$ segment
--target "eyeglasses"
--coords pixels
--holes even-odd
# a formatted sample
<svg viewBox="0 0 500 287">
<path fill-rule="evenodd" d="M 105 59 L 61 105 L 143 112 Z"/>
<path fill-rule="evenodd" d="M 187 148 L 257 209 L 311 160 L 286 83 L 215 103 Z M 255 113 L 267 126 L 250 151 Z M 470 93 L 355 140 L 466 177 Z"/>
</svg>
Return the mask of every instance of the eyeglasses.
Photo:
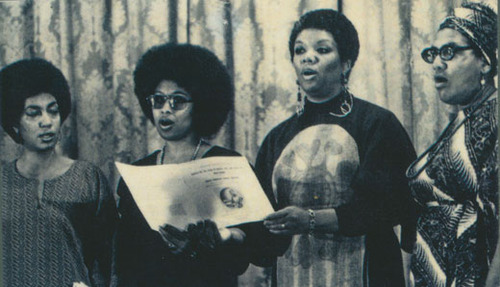
<svg viewBox="0 0 500 287">
<path fill-rule="evenodd" d="M 154 109 L 162 109 L 167 101 L 168 101 L 169 105 L 172 110 L 182 110 L 186 108 L 189 102 L 190 103 L 194 101 L 192 100 L 180 95 L 173 95 L 153 94 L 155 95 L 151 95 L 146 98 L 151 104 Z"/>
<path fill-rule="evenodd" d="M 421 54 L 422 57 L 424 61 L 430 64 L 432 64 L 437 56 L 438 54 L 443 61 L 449 61 L 453 59 L 453 58 L 457 52 L 465 50 L 472 49 L 472 47 L 470 46 L 459 46 L 452 44 L 447 44 L 445 45 L 444 45 L 440 48 L 439 49 L 435 47 L 429 47 L 423 50 Z"/>
</svg>

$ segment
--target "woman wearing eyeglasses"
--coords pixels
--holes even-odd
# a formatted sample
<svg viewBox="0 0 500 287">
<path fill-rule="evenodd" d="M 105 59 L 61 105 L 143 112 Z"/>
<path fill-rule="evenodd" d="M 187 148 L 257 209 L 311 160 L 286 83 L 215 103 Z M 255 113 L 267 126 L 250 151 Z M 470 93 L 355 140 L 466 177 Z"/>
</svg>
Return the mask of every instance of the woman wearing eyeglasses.
<svg viewBox="0 0 500 287">
<path fill-rule="evenodd" d="M 470 3 L 454 10 L 453 15 L 448 17 L 441 23 L 432 47 L 423 50 L 422 58 L 433 67 L 435 86 L 442 102 L 460 107 L 458 114 L 449 124 L 436 142 L 411 165 L 407 172 L 414 197 L 421 207 L 417 228 L 417 241 L 412 264 L 415 286 L 484 286 L 490 262 L 494 254 L 498 238 L 497 115 L 497 92 L 492 82 L 497 70 L 497 14 L 485 5 Z"/>
<path fill-rule="evenodd" d="M 162 148 L 133 163 L 141 166 L 183 163 L 213 156 L 240 156 L 236 152 L 217 146 L 211 145 L 206 139 L 216 133 L 223 124 L 231 107 L 233 92 L 231 80 L 227 70 L 213 53 L 199 46 L 189 45 L 166 44 L 151 48 L 141 58 L 134 73 L 135 93 L 145 115 L 155 126 L 164 143 Z M 246 270 L 250 257 L 256 256 L 258 250 L 251 250 L 249 255 L 249 241 L 254 233 L 250 230 L 265 230 L 262 224 L 246 225 L 240 228 L 219 229 L 212 221 L 207 220 L 191 224 L 183 231 L 167 224 L 159 232 L 151 230 L 134 201 L 129 190 L 121 179 L 118 188 L 120 221 L 117 239 L 117 270 L 120 286 L 236 286 L 237 276 Z"/>
</svg>

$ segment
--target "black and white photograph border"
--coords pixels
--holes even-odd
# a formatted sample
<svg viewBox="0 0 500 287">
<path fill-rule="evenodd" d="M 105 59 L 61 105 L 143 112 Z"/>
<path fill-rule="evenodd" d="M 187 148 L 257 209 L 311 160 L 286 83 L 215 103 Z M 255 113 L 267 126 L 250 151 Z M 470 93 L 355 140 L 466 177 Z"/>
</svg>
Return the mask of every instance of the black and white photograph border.
<svg viewBox="0 0 500 287">
<path fill-rule="evenodd" d="M 108 0 L 104 1 L 82 0 L 0 0 L 0 68 L 22 59 L 37 57 L 48 60 L 62 71 L 69 84 L 72 101 L 71 113 L 62 126 L 56 151 L 70 158 L 87 161 L 99 167 L 107 179 L 110 188 L 114 193 L 120 176 L 114 166 L 115 161 L 131 163 L 163 147 L 155 127 L 144 115 L 134 94 L 133 72 L 140 57 L 152 46 L 168 42 L 196 44 L 212 51 L 224 63 L 233 79 L 234 97 L 228 118 L 221 130 L 207 141 L 239 152 L 253 164 L 266 135 L 277 125 L 297 112 L 297 78 L 289 51 L 288 40 L 295 21 L 308 11 L 325 8 L 337 10 L 347 16 L 356 29 L 359 37 L 359 56 L 349 78 L 348 89 L 356 97 L 384 108 L 392 112 L 408 134 L 418 156 L 424 153 L 439 137 L 448 124 L 460 111 L 460 107 L 441 102 L 435 86 L 432 66 L 422 60 L 421 50 L 432 45 L 441 22 L 465 0 L 241 0 Z M 251 266 L 238 280 L 238 286 L 270 286 L 273 277 L 270 269 Z M 18 158 L 23 150 L 4 130 L 0 129 L 0 161 L 3 167 Z M 500 257 L 498 251 L 491 268 L 500 272 Z M 497 11 L 497 4 L 495 0 L 475 1 L 485 3 Z M 2 178 L 0 188 L 5 189 L 5 182 Z M 494 80 L 497 87 L 497 75 Z"/>
</svg>

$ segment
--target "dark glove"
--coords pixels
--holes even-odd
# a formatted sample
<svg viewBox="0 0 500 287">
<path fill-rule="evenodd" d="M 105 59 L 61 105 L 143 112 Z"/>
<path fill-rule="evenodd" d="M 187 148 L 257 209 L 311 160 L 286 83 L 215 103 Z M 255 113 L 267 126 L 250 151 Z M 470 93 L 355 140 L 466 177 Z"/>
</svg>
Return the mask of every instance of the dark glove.
<svg viewBox="0 0 500 287">
<path fill-rule="evenodd" d="M 202 221 L 199 221 L 194 228 L 194 224 L 188 226 L 188 233 L 192 234 L 192 238 L 196 238 L 198 241 L 200 251 L 206 252 L 206 251 L 210 252 L 214 250 L 218 246 L 222 243 L 222 239 L 216 224 L 210 220 L 206 220 Z"/>
<path fill-rule="evenodd" d="M 160 227 L 159 232 L 162 238 L 167 245 L 171 253 L 176 254 L 176 255 L 181 254 L 188 254 L 192 251 L 193 245 L 190 239 L 188 232 L 180 230 L 169 224 L 166 224 Z"/>
<path fill-rule="evenodd" d="M 200 252 L 204 254 L 212 252 L 223 242 L 216 224 L 210 220 L 198 221 L 197 224 L 189 224 L 186 229 L 186 231 L 182 231 L 170 225 L 166 224 L 160 228 L 160 234 L 170 250 L 174 254 L 180 254 L 193 258 L 197 257 Z"/>
</svg>

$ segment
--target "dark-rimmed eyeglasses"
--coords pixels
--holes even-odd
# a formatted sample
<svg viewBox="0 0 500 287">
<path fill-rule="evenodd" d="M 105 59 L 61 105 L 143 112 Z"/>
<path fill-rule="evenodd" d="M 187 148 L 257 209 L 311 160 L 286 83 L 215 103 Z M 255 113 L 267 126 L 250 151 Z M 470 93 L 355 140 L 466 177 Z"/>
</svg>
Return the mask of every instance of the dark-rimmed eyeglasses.
<svg viewBox="0 0 500 287">
<path fill-rule="evenodd" d="M 186 108 L 189 102 L 190 103 L 194 101 L 192 100 L 180 95 L 173 95 L 153 94 L 155 95 L 151 95 L 146 98 L 150 103 L 154 109 L 162 109 L 167 101 L 168 101 L 169 105 L 172 110 L 182 110 Z"/>
<path fill-rule="evenodd" d="M 445 45 L 444 45 L 440 48 L 434 47 L 430 47 L 426 48 L 422 51 L 421 55 L 424 61 L 430 64 L 432 64 L 437 56 L 439 55 L 440 58 L 445 61 L 449 61 L 452 60 L 457 52 L 470 49 L 473 49 L 472 46 L 459 46 L 452 44 L 447 44 Z"/>
</svg>

